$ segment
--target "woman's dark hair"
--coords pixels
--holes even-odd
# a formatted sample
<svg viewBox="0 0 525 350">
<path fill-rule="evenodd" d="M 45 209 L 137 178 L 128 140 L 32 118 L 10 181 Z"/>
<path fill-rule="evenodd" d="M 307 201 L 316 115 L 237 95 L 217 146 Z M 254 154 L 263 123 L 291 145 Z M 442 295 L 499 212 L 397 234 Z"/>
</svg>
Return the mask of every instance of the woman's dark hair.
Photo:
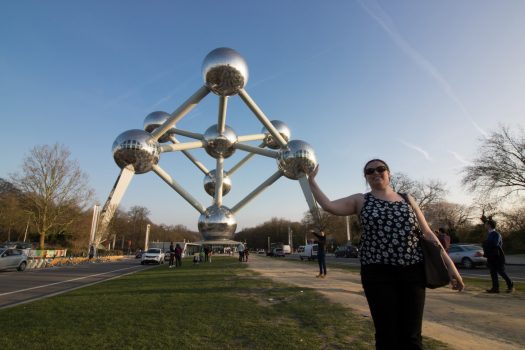
<svg viewBox="0 0 525 350">
<path fill-rule="evenodd" d="M 369 164 L 373 162 L 381 162 L 386 167 L 389 172 L 390 170 L 388 164 L 384 161 L 380 159 L 373 159 L 369 161 L 364 165 L 363 172 L 366 176 L 366 169 Z"/>
</svg>

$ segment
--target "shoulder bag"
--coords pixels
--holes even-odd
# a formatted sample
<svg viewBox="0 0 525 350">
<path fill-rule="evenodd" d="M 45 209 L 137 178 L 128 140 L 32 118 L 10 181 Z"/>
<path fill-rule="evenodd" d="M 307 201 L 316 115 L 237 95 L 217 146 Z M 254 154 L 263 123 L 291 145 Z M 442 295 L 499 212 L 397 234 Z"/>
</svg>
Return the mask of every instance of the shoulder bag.
<svg viewBox="0 0 525 350">
<path fill-rule="evenodd" d="M 448 270 L 443 258 L 444 250 L 435 240 L 426 240 L 420 228 L 419 231 L 419 242 L 422 250 L 424 262 L 426 285 L 427 288 L 433 289 L 445 286 L 450 283 L 450 276 L 449 278 Z M 399 193 L 412 208 L 415 212 L 414 208 L 406 193 Z"/>
</svg>

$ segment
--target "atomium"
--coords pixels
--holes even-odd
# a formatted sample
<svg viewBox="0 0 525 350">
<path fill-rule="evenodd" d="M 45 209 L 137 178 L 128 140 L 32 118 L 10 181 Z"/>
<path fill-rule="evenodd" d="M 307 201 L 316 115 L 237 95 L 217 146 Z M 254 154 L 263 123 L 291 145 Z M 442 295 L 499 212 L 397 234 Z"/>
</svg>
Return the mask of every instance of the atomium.
<svg viewBox="0 0 525 350">
<path fill-rule="evenodd" d="M 211 156 L 215 158 L 221 158 L 219 157 L 227 158 L 231 156 L 235 151 L 234 147 L 238 140 L 236 135 L 233 129 L 228 126 L 225 126 L 224 130 L 221 134 L 218 130 L 217 125 L 213 125 L 207 129 L 204 134 L 204 141 L 206 142 L 205 149 L 207 153 Z"/>
<path fill-rule="evenodd" d="M 202 67 L 203 79 L 210 90 L 221 96 L 229 96 L 237 94 L 246 84 L 248 80 L 248 67 L 245 60 L 239 53 L 232 49 L 228 48 L 217 48 L 209 53 L 205 58 Z"/>
<path fill-rule="evenodd" d="M 288 144 L 286 148 L 279 151 L 278 163 L 279 169 L 281 169 L 286 177 L 296 180 L 305 175 L 309 175 L 313 170 L 317 164 L 316 158 L 312 147 L 306 142 L 299 140 L 291 140 Z"/>
<path fill-rule="evenodd" d="M 207 193 L 211 196 L 214 197 L 215 195 L 215 191 L 217 179 L 216 174 L 216 170 L 212 170 L 207 174 L 205 175 L 204 182 L 204 188 L 206 192 Z M 231 188 L 231 179 L 228 175 L 223 175 L 223 179 L 222 194 L 224 196 L 230 192 Z"/>
<path fill-rule="evenodd" d="M 118 136 L 113 144 L 113 157 L 121 172 L 104 206 L 98 237 L 103 237 L 110 220 L 134 174 L 140 174 L 152 171 L 165 182 L 200 213 L 197 224 L 199 231 L 205 240 L 231 240 L 237 226 L 235 215 L 247 204 L 281 177 L 299 181 L 309 208 L 313 213 L 317 212 L 317 205 L 310 190 L 306 176 L 310 174 L 317 164 L 316 158 L 313 148 L 306 142 L 299 140 L 290 140 L 291 132 L 289 128 L 284 122 L 277 120 L 270 120 L 253 100 L 245 89 L 248 79 L 248 67 L 243 57 L 231 48 L 219 48 L 210 52 L 205 58 L 202 65 L 202 75 L 205 83 L 172 113 L 156 111 L 149 114 L 144 118 L 143 130 L 136 129 L 127 131 Z M 206 208 L 161 167 L 160 162 L 163 154 L 170 152 L 181 152 L 204 174 L 203 189 L 212 197 L 213 203 Z M 232 207 L 223 205 L 223 197 L 232 190 L 232 176 L 254 156 L 266 157 L 274 160 L 275 172 Z M 219 111 L 217 121 L 201 133 L 175 128 L 176 123 L 189 113 L 203 99 L 211 92 L 219 97 Z M 237 135 L 233 128 L 226 124 L 228 104 L 228 99 L 237 94 L 262 125 L 259 134 Z M 195 156 L 191 151 L 197 149 L 202 149 L 215 160 L 215 169 L 208 169 Z M 246 153 L 245 157 L 226 170 L 226 162 L 237 151 Z M 192 140 L 182 142 L 175 138 L 176 134 Z M 258 145 L 250 144 L 259 141 Z"/>
<path fill-rule="evenodd" d="M 287 143 L 290 138 L 291 134 L 290 130 L 287 125 L 283 122 L 278 120 L 272 120 L 271 123 Z M 265 146 L 266 146 L 272 149 L 279 149 L 280 145 L 266 128 L 267 127 L 263 127 L 261 132 L 265 134 L 264 142 Z"/>
<path fill-rule="evenodd" d="M 167 121 L 171 116 L 171 115 L 165 112 L 161 111 L 155 111 L 146 116 L 144 123 L 144 130 L 149 133 L 152 133 L 156 129 Z M 169 141 L 169 137 L 175 128 L 174 126 L 157 141 L 164 143 Z"/>
<path fill-rule="evenodd" d="M 198 222 L 198 227 L 199 231 L 203 236 L 205 240 L 212 240 L 231 239 L 237 227 L 237 223 L 234 215 L 227 207 L 214 204 L 208 208 L 204 213 L 200 215 Z"/>
<path fill-rule="evenodd" d="M 151 171 L 153 165 L 158 163 L 160 155 L 159 154 L 158 143 L 152 139 L 150 134 L 142 130 L 136 129 L 124 132 L 117 137 L 113 144 L 113 156 L 115 161 L 120 168 L 131 167 L 137 175 Z"/>
</svg>

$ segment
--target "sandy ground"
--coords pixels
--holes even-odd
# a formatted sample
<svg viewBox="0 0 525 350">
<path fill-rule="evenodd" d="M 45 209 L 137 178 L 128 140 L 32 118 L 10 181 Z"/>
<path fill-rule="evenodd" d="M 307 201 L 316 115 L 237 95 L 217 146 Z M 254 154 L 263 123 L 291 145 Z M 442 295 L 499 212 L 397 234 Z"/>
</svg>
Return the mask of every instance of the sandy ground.
<svg viewBox="0 0 525 350">
<path fill-rule="evenodd" d="M 480 290 L 475 290 L 467 286 L 466 290 L 460 293 L 447 288 L 441 288 L 437 290 L 427 290 L 427 295 L 423 327 L 423 335 L 445 342 L 453 349 L 478 350 L 511 349 L 525 349 L 525 298 L 521 293 L 515 294 L 487 294 Z M 249 268 L 275 281 L 317 290 L 332 301 L 354 310 L 366 317 L 370 317 L 368 306 L 361 286 L 359 274 L 328 267 L 328 277 L 324 279 L 314 278 L 317 273 L 316 265 L 308 264 L 297 261 L 292 262 L 277 258 L 273 258 L 250 255 Z"/>
</svg>

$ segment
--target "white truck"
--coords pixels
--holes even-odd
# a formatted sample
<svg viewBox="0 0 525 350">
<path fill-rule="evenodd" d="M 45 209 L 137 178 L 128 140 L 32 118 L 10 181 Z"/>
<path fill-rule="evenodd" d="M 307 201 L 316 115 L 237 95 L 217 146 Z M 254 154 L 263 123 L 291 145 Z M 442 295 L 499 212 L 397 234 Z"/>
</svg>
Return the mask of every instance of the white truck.
<svg viewBox="0 0 525 350">
<path fill-rule="evenodd" d="M 308 244 L 304 246 L 304 250 L 303 250 L 299 252 L 299 256 L 301 260 L 307 259 L 308 260 L 313 260 L 317 259 L 318 245 L 319 244 Z"/>
</svg>

